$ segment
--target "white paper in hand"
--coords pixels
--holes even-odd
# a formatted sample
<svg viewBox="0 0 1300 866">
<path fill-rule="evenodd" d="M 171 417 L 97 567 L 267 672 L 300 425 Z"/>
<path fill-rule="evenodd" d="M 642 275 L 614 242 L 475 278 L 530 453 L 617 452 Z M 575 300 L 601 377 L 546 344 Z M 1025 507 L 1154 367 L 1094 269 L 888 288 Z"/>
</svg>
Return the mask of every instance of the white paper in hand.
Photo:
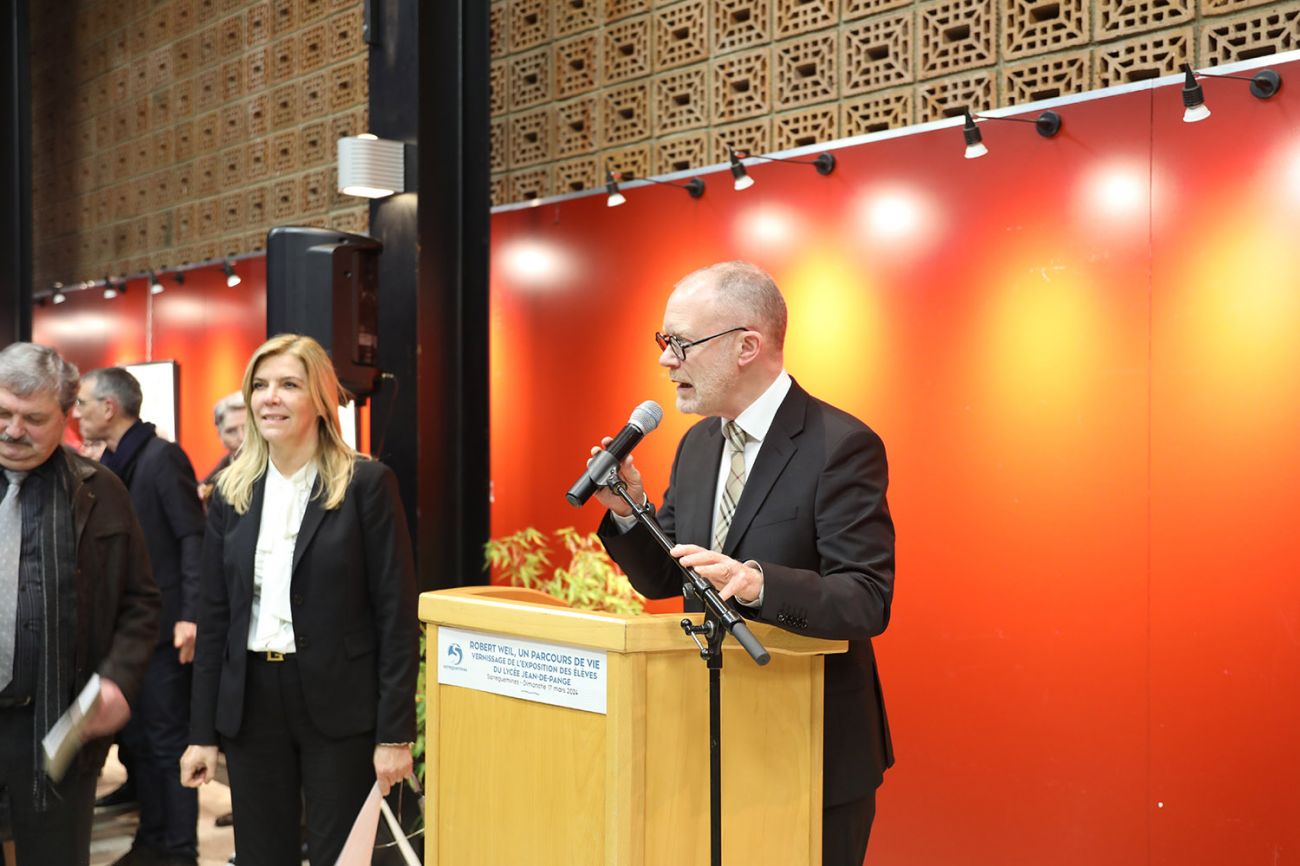
<svg viewBox="0 0 1300 866">
<path fill-rule="evenodd" d="M 335 866 L 371 866 L 380 813 L 381 798 L 377 782 L 373 786 L 359 812 Z"/>
<path fill-rule="evenodd" d="M 101 682 L 98 674 L 92 674 L 81 692 L 42 740 L 42 747 L 45 769 L 50 778 L 56 782 L 61 780 L 72 760 L 83 744 L 83 730 L 87 720 L 99 704 L 101 693 Z"/>
</svg>

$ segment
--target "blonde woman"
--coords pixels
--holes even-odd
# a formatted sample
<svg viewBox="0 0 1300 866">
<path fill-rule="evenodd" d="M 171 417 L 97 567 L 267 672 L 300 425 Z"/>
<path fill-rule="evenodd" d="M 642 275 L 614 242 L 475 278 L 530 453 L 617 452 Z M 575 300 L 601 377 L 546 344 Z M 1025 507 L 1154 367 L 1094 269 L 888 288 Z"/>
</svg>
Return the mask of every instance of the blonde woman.
<svg viewBox="0 0 1300 866">
<path fill-rule="evenodd" d="M 326 351 L 310 336 L 280 335 L 264 343 L 251 357 L 242 384 L 249 415 L 245 444 L 219 480 L 209 508 L 193 686 L 191 743 L 181 760 L 182 782 L 195 787 L 213 778 L 219 745 L 226 753 L 232 792 L 236 847 L 241 863 L 262 866 L 298 864 L 300 811 L 305 799 L 308 852 L 312 864 L 334 864 L 367 792 L 377 780 L 383 792 L 410 773 L 419 649 L 415 580 L 405 518 L 391 469 L 357 454 L 343 441 L 337 411 L 343 393 Z"/>
</svg>

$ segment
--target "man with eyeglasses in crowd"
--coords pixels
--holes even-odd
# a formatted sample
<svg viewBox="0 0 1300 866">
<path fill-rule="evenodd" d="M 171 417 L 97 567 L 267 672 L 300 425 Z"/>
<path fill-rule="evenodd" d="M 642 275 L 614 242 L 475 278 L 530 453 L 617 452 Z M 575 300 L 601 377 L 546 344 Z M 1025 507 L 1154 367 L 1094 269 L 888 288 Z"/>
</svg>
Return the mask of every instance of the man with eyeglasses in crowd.
<svg viewBox="0 0 1300 866">
<path fill-rule="evenodd" d="M 677 409 L 704 417 L 682 439 L 656 519 L 676 545 L 670 555 L 705 578 L 745 616 L 811 637 L 848 640 L 849 652 L 825 657 L 823 820 L 823 866 L 862 866 L 875 810 L 875 792 L 894 759 L 871 642 L 888 624 L 894 577 L 894 528 L 886 500 L 887 464 L 881 439 L 861 421 L 807 394 L 784 369 L 783 350 L 787 316 L 785 301 L 769 274 L 746 262 L 725 262 L 693 272 L 678 283 L 666 304 L 659 361 L 676 387 Z M 609 510 L 598 530 L 607 549 L 640 592 L 653 599 L 681 595 L 681 572 L 617 496 L 602 487 L 596 498 Z M 620 468 L 633 500 L 645 500 L 642 478 L 630 455 Z"/>
<path fill-rule="evenodd" d="M 205 523 L 192 464 L 180 446 L 157 435 L 153 424 L 139 418 L 144 395 L 138 380 L 124 368 L 112 367 L 89 371 L 82 380 L 75 408 L 83 436 L 108 443 L 100 462 L 125 482 L 146 540 L 156 582 L 162 594 L 161 633 L 151 661 L 135 715 L 119 736 L 119 756 L 128 770 L 140 808 L 140 821 L 131 850 L 115 862 L 114 866 L 197 866 L 197 792 L 180 784 L 179 760 L 188 742 L 191 669 L 195 649 L 200 559 Z"/>
</svg>

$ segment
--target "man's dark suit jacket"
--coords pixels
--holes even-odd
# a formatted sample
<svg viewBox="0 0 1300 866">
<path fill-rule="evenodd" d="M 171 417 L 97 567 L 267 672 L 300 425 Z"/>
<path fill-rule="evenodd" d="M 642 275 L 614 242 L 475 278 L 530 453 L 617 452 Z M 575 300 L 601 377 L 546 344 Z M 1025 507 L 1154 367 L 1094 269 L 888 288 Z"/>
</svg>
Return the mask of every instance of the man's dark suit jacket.
<svg viewBox="0 0 1300 866">
<path fill-rule="evenodd" d="M 159 643 L 172 644 L 174 626 L 177 621 L 197 622 L 200 560 L 205 523 L 202 507 L 197 495 L 197 481 L 189 458 L 176 444 L 155 435 L 142 447 L 122 473 L 148 546 L 155 580 L 162 594 L 162 615 L 160 625 Z"/>
<path fill-rule="evenodd" d="M 764 572 L 764 599 L 760 610 L 734 605 L 744 615 L 806 636 L 849 640 L 849 652 L 825 657 L 824 806 L 862 799 L 881 782 L 884 770 L 893 763 L 892 747 L 870 638 L 881 633 L 888 623 L 894 576 L 894 529 L 886 501 L 887 469 L 884 446 L 877 435 L 854 417 L 812 397 L 795 383 L 781 404 L 749 474 L 722 552 L 739 561 L 757 560 Z M 710 547 L 715 496 L 724 442 L 717 417 L 695 424 L 681 440 L 657 519 L 667 534 L 679 543 Z M 681 575 L 672 561 L 639 525 L 623 534 L 607 513 L 599 531 L 603 542 L 638 590 L 650 598 L 681 595 Z"/>
<path fill-rule="evenodd" d="M 158 636 L 159 593 L 152 578 L 147 548 L 125 487 L 111 471 L 63 446 L 55 456 L 66 460 L 70 485 L 77 555 L 73 695 L 64 696 L 69 703 L 94 672 L 114 682 L 134 707 Z M 106 735 L 86 744 L 77 757 L 78 770 L 87 772 L 99 770 L 114 739 Z"/>
<path fill-rule="evenodd" d="M 297 660 L 307 709 L 316 728 L 334 738 L 374 731 L 375 743 L 401 743 L 415 740 L 415 694 L 419 660 L 416 584 L 407 525 L 394 474 L 381 463 L 360 458 L 343 503 L 329 512 L 321 504 L 319 478 L 303 519 L 294 551 L 291 598 Z M 204 545 L 200 613 L 193 683 L 191 743 L 217 745 L 217 734 L 231 738 L 239 733 L 243 716 L 256 543 L 260 528 L 266 475 L 256 482 L 248 512 L 240 516 L 218 491 L 212 496 Z"/>
</svg>

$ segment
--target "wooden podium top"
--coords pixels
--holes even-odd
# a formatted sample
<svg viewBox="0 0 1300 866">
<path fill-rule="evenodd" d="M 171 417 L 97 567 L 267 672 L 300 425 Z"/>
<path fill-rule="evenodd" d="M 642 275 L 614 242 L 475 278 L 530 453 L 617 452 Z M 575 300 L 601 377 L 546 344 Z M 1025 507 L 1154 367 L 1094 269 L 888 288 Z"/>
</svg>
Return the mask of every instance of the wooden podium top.
<svg viewBox="0 0 1300 866">
<path fill-rule="evenodd" d="M 699 623 L 703 617 L 701 613 L 627 616 L 571 609 L 558 599 L 536 591 L 512 586 L 475 586 L 422 593 L 419 604 L 419 618 L 427 623 L 556 642 L 587 648 L 622 653 L 696 651 L 694 645 L 683 633 L 679 624 L 684 615 Z M 798 635 L 763 623 L 749 621 L 750 629 L 772 654 L 813 655 L 847 652 L 847 642 L 816 639 Z M 725 650 L 744 651 L 736 641 L 724 641 Z"/>
</svg>

